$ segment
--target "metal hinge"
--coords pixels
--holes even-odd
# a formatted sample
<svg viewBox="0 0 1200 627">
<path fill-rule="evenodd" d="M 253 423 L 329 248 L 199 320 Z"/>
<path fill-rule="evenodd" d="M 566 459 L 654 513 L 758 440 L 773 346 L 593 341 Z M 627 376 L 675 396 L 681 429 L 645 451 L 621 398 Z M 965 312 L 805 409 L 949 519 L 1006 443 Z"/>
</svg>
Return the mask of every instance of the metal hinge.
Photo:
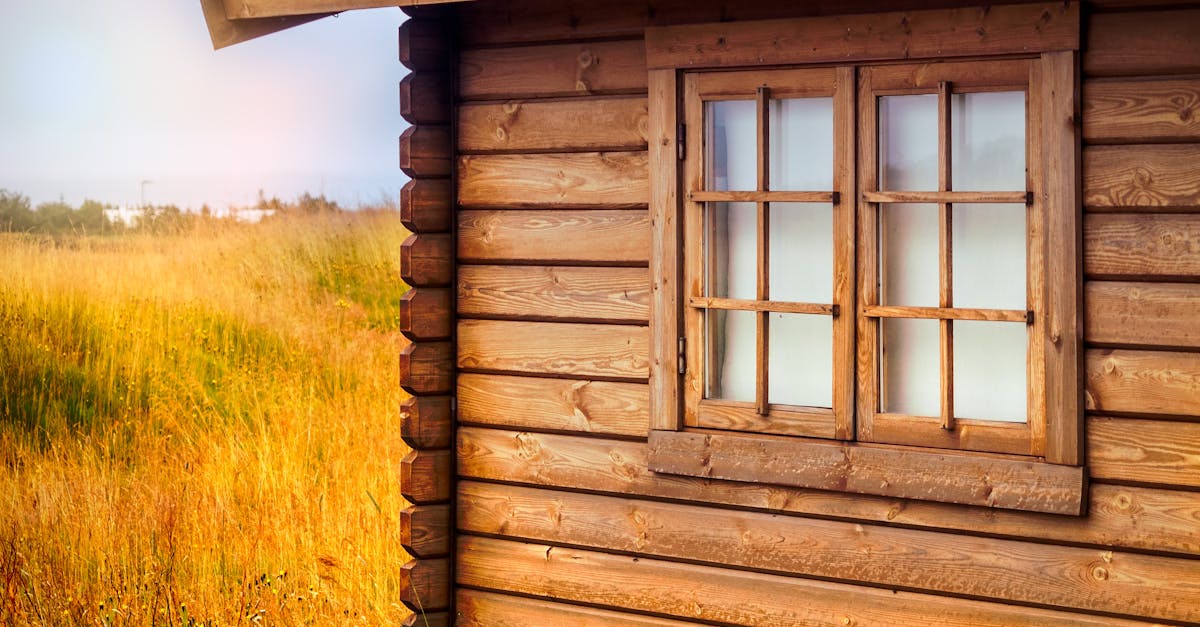
<svg viewBox="0 0 1200 627">
<path fill-rule="evenodd" d="M 686 337 L 678 337 L 678 374 L 686 374 Z"/>
<path fill-rule="evenodd" d="M 680 123 L 677 126 L 677 158 L 683 161 L 686 157 L 686 124 Z"/>
</svg>

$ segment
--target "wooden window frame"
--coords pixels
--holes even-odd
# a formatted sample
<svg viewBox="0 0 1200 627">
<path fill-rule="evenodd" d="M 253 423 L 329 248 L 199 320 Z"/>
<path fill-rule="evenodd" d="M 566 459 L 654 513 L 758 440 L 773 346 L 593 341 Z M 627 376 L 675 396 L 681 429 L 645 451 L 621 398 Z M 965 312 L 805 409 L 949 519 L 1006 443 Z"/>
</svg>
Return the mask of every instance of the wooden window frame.
<svg viewBox="0 0 1200 627">
<path fill-rule="evenodd" d="M 1086 472 L 1084 468 L 1081 369 L 1081 301 L 1078 100 L 1079 15 L 1077 3 L 1027 5 L 653 28 L 646 31 L 649 84 L 652 243 L 651 414 L 648 467 L 655 472 L 1073 515 L 1085 512 Z M 945 436 L 926 429 L 926 435 L 897 444 L 864 441 L 864 398 L 860 374 L 853 373 L 842 388 L 858 389 L 855 401 L 839 414 L 840 397 L 835 392 L 833 436 L 853 441 L 699 428 L 686 409 L 703 389 L 700 377 L 679 375 L 679 339 L 696 309 L 689 299 L 699 292 L 683 283 L 684 256 L 683 222 L 690 216 L 688 205 L 706 200 L 705 195 L 686 196 L 696 173 L 684 171 L 680 148 L 690 145 L 701 151 L 700 128 L 683 129 L 686 84 L 682 70 L 831 66 L 843 82 L 864 65 L 912 64 L 925 58 L 925 70 L 951 60 L 1038 59 L 1030 65 L 1030 99 L 1037 98 L 1028 126 L 1041 129 L 1040 137 L 1027 137 L 1027 145 L 1039 144 L 1027 167 L 1041 170 L 1042 187 L 1032 181 L 1030 205 L 1042 211 L 1033 229 L 1041 255 L 1029 254 L 1047 279 L 1041 293 L 1045 315 L 1035 315 L 1029 343 L 1042 357 L 1044 389 L 1034 395 L 1045 416 L 1044 436 L 1030 439 L 1028 452 L 1017 447 L 967 444 L 967 448 L 993 448 L 993 452 L 928 448 L 929 444 L 945 444 Z M 855 193 L 859 166 L 835 182 L 841 205 Z M 856 221 L 876 202 L 893 199 L 867 194 L 857 202 Z M 689 350 L 686 359 L 689 373 L 700 369 L 700 350 Z M 838 147 L 845 131 L 863 137 L 856 119 L 848 131 L 835 126 Z M 863 273 L 863 246 L 858 243 L 856 272 Z M 872 424 L 865 437 L 879 439 L 879 424 Z M 861 290 L 862 278 L 850 276 L 852 291 Z M 980 433 L 968 422 L 958 433 Z M 934 201 L 963 202 L 964 198 L 946 196 Z M 874 318 L 855 314 L 859 326 Z M 851 344 L 863 344 L 861 328 Z M 934 318 L 954 313 L 923 312 Z M 862 223 L 852 229 L 862 237 Z"/>
</svg>

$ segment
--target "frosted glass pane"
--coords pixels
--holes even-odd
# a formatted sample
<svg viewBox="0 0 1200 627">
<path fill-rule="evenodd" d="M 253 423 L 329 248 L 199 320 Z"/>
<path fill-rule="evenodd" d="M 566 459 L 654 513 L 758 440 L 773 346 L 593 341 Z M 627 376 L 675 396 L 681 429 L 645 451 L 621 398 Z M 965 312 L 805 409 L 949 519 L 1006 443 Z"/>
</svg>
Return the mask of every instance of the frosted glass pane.
<svg viewBox="0 0 1200 627">
<path fill-rule="evenodd" d="M 1010 422 L 1025 422 L 1027 411 L 1027 379 L 1026 368 L 1027 326 L 1019 323 L 968 321 L 954 321 L 954 328 L 954 401 L 956 417 L 982 419 Z"/>
<path fill-rule="evenodd" d="M 879 132 L 880 190 L 935 191 L 938 187 L 938 131 L 937 94 L 921 95 L 885 96 L 878 99 Z"/>
<path fill-rule="evenodd" d="M 770 189 L 792 191 L 820 191 L 833 190 L 833 107 L 832 98 L 795 98 L 770 100 Z"/>
<path fill-rule="evenodd" d="M 964 204 L 952 206 L 953 262 L 953 302 L 956 307 L 971 308 L 1026 309 L 1026 209 L 1024 205 L 978 205 Z"/>
<path fill-rule="evenodd" d="M 706 258 L 706 295 L 713 297 L 748 299 L 756 299 L 757 273 L 756 263 L 757 249 L 757 211 L 755 203 L 709 203 L 706 208 L 705 250 Z"/>
<path fill-rule="evenodd" d="M 939 302 L 938 209 L 936 205 L 922 204 L 886 204 L 880 206 L 880 251 L 881 304 L 888 305 L 937 307 Z"/>
<path fill-rule="evenodd" d="M 832 354 L 833 349 L 832 322 L 831 317 L 823 316 L 771 313 L 769 317 L 768 399 L 770 403 L 822 407 L 831 407 L 832 393 Z"/>
<path fill-rule="evenodd" d="M 1026 189 L 1025 163 L 1025 92 L 994 92 L 985 93 L 956 94 L 951 97 L 952 159 L 952 189 L 966 191 L 1018 191 Z"/>
<path fill-rule="evenodd" d="M 935 320 L 903 319 L 882 319 L 881 323 L 882 331 L 881 408 L 883 412 L 922 416 L 939 416 L 941 412 L 940 393 L 940 355 L 939 322 Z"/>
<path fill-rule="evenodd" d="M 755 312 L 708 310 L 705 316 L 709 340 L 709 349 L 706 355 L 706 370 L 709 374 L 705 398 L 754 402 L 755 398 L 756 368 L 755 364 L 756 352 L 755 344 L 756 328 Z"/>
<path fill-rule="evenodd" d="M 832 205 L 827 203 L 771 203 L 770 208 L 770 244 L 769 248 L 770 296 L 772 300 L 797 302 L 832 303 L 833 277 L 833 242 Z"/>
<path fill-rule="evenodd" d="M 707 168 L 708 178 L 706 190 L 755 190 L 757 186 L 757 134 L 756 103 L 752 100 L 735 100 L 731 101 L 715 101 L 706 103 L 707 137 Z"/>
</svg>

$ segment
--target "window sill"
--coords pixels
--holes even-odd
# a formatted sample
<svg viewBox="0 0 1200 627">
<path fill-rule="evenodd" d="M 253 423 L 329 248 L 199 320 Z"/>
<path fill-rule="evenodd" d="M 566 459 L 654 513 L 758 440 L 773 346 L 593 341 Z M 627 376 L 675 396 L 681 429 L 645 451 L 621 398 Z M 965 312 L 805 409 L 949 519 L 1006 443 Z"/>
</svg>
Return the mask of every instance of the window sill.
<svg viewBox="0 0 1200 627">
<path fill-rule="evenodd" d="M 1038 459 L 990 454 L 815 440 L 787 437 L 694 431 L 652 431 L 649 440 L 649 470 L 659 473 L 788 486 L 1075 516 L 1083 515 L 1087 476 L 1084 467 L 1050 464 Z"/>
</svg>

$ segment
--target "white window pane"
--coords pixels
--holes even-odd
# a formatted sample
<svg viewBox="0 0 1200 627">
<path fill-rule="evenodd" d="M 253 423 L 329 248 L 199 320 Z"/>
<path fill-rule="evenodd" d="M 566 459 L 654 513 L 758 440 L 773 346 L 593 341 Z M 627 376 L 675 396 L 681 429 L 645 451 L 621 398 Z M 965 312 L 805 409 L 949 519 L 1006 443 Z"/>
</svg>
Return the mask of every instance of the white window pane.
<svg viewBox="0 0 1200 627">
<path fill-rule="evenodd" d="M 879 207 L 880 225 L 880 258 L 881 304 L 888 305 L 936 307 L 939 303 L 938 206 L 928 204 L 884 204 Z"/>
<path fill-rule="evenodd" d="M 706 210 L 705 248 L 707 273 L 705 294 L 712 297 L 744 299 L 755 299 L 757 292 L 757 209 L 755 203 L 708 203 Z"/>
<path fill-rule="evenodd" d="M 938 118 L 936 94 L 889 96 L 880 97 L 878 101 L 879 132 L 880 190 L 933 191 L 938 188 Z"/>
<path fill-rule="evenodd" d="M 707 138 L 707 171 L 708 177 L 706 190 L 755 190 L 757 186 L 757 136 L 756 103 L 752 100 L 734 100 L 730 101 L 715 101 L 706 103 Z"/>
<path fill-rule="evenodd" d="M 882 412 L 921 416 L 939 416 L 941 412 L 940 393 L 940 347 L 939 322 L 935 320 L 903 319 L 882 319 L 882 352 L 881 387 L 883 391 L 881 406 Z"/>
<path fill-rule="evenodd" d="M 953 260 L 953 303 L 956 308 L 1026 309 L 1026 206 L 1012 204 L 965 204 L 952 206 Z"/>
<path fill-rule="evenodd" d="M 952 148 L 951 152 L 953 189 L 965 191 L 1018 191 L 1026 189 L 1025 161 L 1025 94 L 1019 91 L 982 93 L 956 94 L 951 97 Z"/>
<path fill-rule="evenodd" d="M 770 189 L 793 191 L 820 191 L 833 190 L 833 98 L 793 98 L 770 100 Z"/>
<path fill-rule="evenodd" d="M 954 321 L 953 326 L 954 367 L 953 372 L 955 416 L 960 417 L 1012 422 L 1025 422 L 1027 413 L 1027 388 L 1026 359 L 1028 335 L 1027 326 L 1019 323 L 968 321 Z"/>
<path fill-rule="evenodd" d="M 769 317 L 768 399 L 770 403 L 820 407 L 832 407 L 832 379 L 833 331 L 831 318 L 824 316 L 771 313 Z"/>
<path fill-rule="evenodd" d="M 832 303 L 833 265 L 833 238 L 832 205 L 827 203 L 771 203 L 770 208 L 769 268 L 771 299 L 778 301 Z"/>
<path fill-rule="evenodd" d="M 705 317 L 709 339 L 706 354 L 706 371 L 709 375 L 705 398 L 722 399 L 754 402 L 755 398 L 756 372 L 756 321 L 754 312 L 737 311 L 707 310 Z"/>
</svg>

